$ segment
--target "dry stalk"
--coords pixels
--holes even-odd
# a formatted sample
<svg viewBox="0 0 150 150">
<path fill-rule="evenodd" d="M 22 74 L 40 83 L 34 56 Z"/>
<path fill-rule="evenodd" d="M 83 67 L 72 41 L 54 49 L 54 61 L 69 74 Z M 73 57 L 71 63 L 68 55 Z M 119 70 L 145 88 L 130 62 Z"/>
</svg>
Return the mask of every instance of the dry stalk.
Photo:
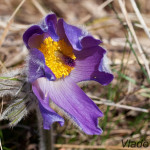
<svg viewBox="0 0 150 150">
<path fill-rule="evenodd" d="M 99 6 L 98 5 L 97 12 L 98 12 L 105 8 L 108 4 L 109 4 L 114 0 L 108 0 L 104 2 Z M 89 20 L 92 16 L 93 15 L 89 14 L 87 15 L 80 20 L 79 23 L 80 24 L 82 24 Z"/>
<path fill-rule="evenodd" d="M 78 145 L 64 144 L 55 144 L 55 146 L 54 144 L 55 148 L 60 148 L 75 149 L 100 149 L 115 150 L 135 150 L 135 148 L 130 148 L 119 146 L 105 146 L 91 145 Z M 142 150 L 147 150 L 147 148 L 142 148 Z"/>
<path fill-rule="evenodd" d="M 129 28 L 133 36 L 138 48 L 139 52 L 140 53 L 145 65 L 149 78 L 150 78 L 150 71 L 148 63 L 148 61 L 145 56 L 142 49 L 137 37 L 134 29 L 130 19 L 129 19 L 126 8 L 125 9 L 125 5 L 122 0 L 118 0 L 120 7 L 125 18 Z"/>
<path fill-rule="evenodd" d="M 141 24 L 135 23 L 134 25 L 139 28 L 142 28 L 143 30 L 143 26 Z M 147 27 L 148 31 L 150 31 L 150 28 Z"/>
<path fill-rule="evenodd" d="M 113 1 L 114 0 L 106 0 L 108 1 L 103 2 L 98 8 L 99 11 L 105 7 Z"/>
<path fill-rule="evenodd" d="M 93 101 L 97 104 L 104 104 L 108 106 L 111 106 L 121 108 L 130 110 L 143 112 L 148 113 L 150 112 L 146 109 L 141 108 L 137 107 L 129 106 L 120 104 L 112 103 L 114 102 L 109 102 L 105 100 L 106 101 Z"/>
<path fill-rule="evenodd" d="M 27 25 L 15 23 L 13 23 L 9 30 L 14 31 L 20 30 L 24 30 L 28 28 L 30 26 Z M 1 28 L 5 28 L 7 25 L 8 24 L 4 22 L 0 22 L 0 26 Z"/>
<path fill-rule="evenodd" d="M 6 26 L 3 33 L 2 34 L 1 38 L 0 39 L 0 47 L 1 47 L 9 30 L 10 27 L 13 22 L 13 19 L 16 14 L 20 8 L 26 0 L 22 0 L 11 16 L 8 21 L 7 25 Z M 1 61 L 0 59 L 0 66 L 1 64 L 3 68 L 7 71 L 6 67 L 4 65 Z"/>
<path fill-rule="evenodd" d="M 97 104 L 104 104 L 104 105 L 116 107 L 130 110 L 143 112 L 148 113 L 149 113 L 149 110 L 137 107 L 130 106 L 124 105 L 117 103 L 115 103 L 110 100 L 102 99 L 98 97 L 89 95 L 90 94 L 86 94 L 92 99 L 97 99 L 93 101 Z"/>
<path fill-rule="evenodd" d="M 149 30 L 140 12 L 138 8 L 137 7 L 137 6 L 135 2 L 135 0 L 130 0 L 133 8 L 141 24 L 142 25 L 145 32 L 149 38 L 150 40 L 150 35 Z"/>
<path fill-rule="evenodd" d="M 42 6 L 41 6 L 37 0 L 32 0 L 33 5 L 36 7 L 43 16 L 46 16 L 47 13 L 46 12 Z"/>
<path fill-rule="evenodd" d="M 0 47 L 1 47 L 9 30 L 10 27 L 13 22 L 13 19 L 16 14 L 21 7 L 24 3 L 26 0 L 22 0 L 11 16 L 9 19 L 7 24 L 2 35 L 0 39 Z"/>
</svg>

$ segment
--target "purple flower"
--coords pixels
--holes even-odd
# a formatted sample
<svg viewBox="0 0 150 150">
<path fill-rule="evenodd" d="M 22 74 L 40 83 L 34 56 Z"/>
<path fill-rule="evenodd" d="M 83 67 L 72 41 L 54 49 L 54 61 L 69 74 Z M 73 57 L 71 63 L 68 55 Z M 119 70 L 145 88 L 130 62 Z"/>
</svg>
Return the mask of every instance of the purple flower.
<svg viewBox="0 0 150 150">
<path fill-rule="evenodd" d="M 103 114 L 90 98 L 78 87 L 76 83 L 81 81 L 90 80 L 94 80 L 98 82 L 103 85 L 107 85 L 113 80 L 113 76 L 110 72 L 107 66 L 106 61 L 106 50 L 98 45 L 102 42 L 96 39 L 88 33 L 81 29 L 77 27 L 67 24 L 62 18 L 57 21 L 56 14 L 48 14 L 44 19 L 39 25 L 33 25 L 24 33 L 23 38 L 24 42 L 26 46 L 29 50 L 28 71 L 28 79 L 32 84 L 32 89 L 39 101 L 39 106 L 43 119 L 43 123 L 44 129 L 50 129 L 52 122 L 59 122 L 62 126 L 64 123 L 64 119 L 55 112 L 50 106 L 54 104 L 60 108 L 64 113 L 68 115 L 79 128 L 87 134 L 101 134 L 102 132 L 101 128 L 98 125 L 98 118 L 103 116 Z"/>
</svg>

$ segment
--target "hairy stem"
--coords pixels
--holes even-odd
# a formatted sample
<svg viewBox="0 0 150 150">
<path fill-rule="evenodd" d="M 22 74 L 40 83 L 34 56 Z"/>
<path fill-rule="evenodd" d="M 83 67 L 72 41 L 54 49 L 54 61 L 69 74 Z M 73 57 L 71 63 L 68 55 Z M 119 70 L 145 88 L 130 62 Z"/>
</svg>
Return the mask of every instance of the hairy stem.
<svg viewBox="0 0 150 150">
<path fill-rule="evenodd" d="M 37 119 L 38 123 L 39 137 L 39 141 L 40 139 L 39 144 L 39 150 L 54 150 L 53 143 L 53 138 L 52 136 L 53 130 L 51 126 L 51 130 L 44 130 L 42 125 L 43 119 L 42 121 L 42 117 L 38 109 L 37 112 Z"/>
</svg>

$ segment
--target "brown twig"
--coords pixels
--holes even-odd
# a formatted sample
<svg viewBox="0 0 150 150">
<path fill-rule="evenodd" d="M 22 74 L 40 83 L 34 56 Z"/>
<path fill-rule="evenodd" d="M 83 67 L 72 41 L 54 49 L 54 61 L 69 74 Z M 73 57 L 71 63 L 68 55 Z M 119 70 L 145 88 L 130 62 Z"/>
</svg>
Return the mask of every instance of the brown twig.
<svg viewBox="0 0 150 150">
<path fill-rule="evenodd" d="M 37 0 L 32 0 L 32 2 L 34 5 L 39 11 L 43 16 L 46 16 L 47 13 L 46 12 L 38 2 Z"/>
<path fill-rule="evenodd" d="M 150 78 L 150 71 L 148 63 L 148 61 L 145 56 L 140 44 L 137 37 L 132 24 L 130 18 L 128 16 L 127 11 L 125 7 L 125 5 L 122 0 L 118 0 L 120 7 L 125 18 L 127 23 L 130 30 L 137 45 L 139 52 L 140 53 L 145 65 L 149 78 Z"/>
<path fill-rule="evenodd" d="M 91 145 L 76 145 L 62 144 L 55 144 L 54 146 L 57 148 L 66 148 L 70 149 L 68 148 L 73 149 L 100 149 L 101 147 L 101 149 L 116 150 L 135 150 L 135 148 L 130 148 L 119 146 L 105 146 Z M 146 150 L 149 148 L 142 148 L 142 150 Z"/>
<path fill-rule="evenodd" d="M 97 104 L 104 104 L 104 105 L 116 107 L 130 110 L 143 112 L 148 113 L 149 111 L 149 110 L 137 107 L 130 106 L 124 105 L 117 103 L 115 103 L 109 100 L 102 99 L 98 97 L 94 96 L 92 96 L 88 94 L 88 96 L 92 99 L 97 99 L 93 101 Z M 98 100 L 100 101 L 97 101 Z"/>
<path fill-rule="evenodd" d="M 26 0 L 22 0 L 11 16 L 9 19 L 7 24 L 2 35 L 0 39 L 0 47 L 1 47 L 9 30 L 10 27 L 13 22 L 13 19 L 16 14 L 20 8 L 24 3 Z"/>
<path fill-rule="evenodd" d="M 130 0 L 130 1 L 135 12 L 141 24 L 142 25 L 145 32 L 149 38 L 150 40 L 150 33 L 148 28 L 139 10 L 137 7 L 137 6 L 135 2 L 135 0 Z"/>
</svg>

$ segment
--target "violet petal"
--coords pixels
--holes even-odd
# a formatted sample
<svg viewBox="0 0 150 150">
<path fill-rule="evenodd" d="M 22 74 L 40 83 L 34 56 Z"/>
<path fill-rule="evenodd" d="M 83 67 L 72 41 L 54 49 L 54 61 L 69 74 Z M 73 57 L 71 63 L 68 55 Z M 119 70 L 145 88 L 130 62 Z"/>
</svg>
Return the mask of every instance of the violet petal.
<svg viewBox="0 0 150 150">
<path fill-rule="evenodd" d="M 69 45 L 70 43 L 73 48 L 74 49 L 79 51 L 83 49 L 84 48 L 88 48 L 92 47 L 97 46 L 101 43 L 103 43 L 100 40 L 96 39 L 92 36 L 81 29 L 75 26 L 67 24 L 63 19 L 59 19 L 58 21 L 57 30 L 57 34 L 59 35 L 60 39 L 64 39 Z"/>
<path fill-rule="evenodd" d="M 39 27 L 41 26 L 35 25 L 32 26 L 26 30 L 24 34 L 23 35 L 23 40 L 27 48 L 30 49 L 29 45 L 28 44 L 29 39 L 32 35 L 36 33 L 37 34 L 42 34 L 45 32 Z"/>
<path fill-rule="evenodd" d="M 88 48 L 94 47 L 100 45 L 98 44 L 103 43 L 99 40 L 94 38 L 93 36 L 89 35 L 84 37 L 81 39 L 81 44 L 83 49 Z"/>
<path fill-rule="evenodd" d="M 31 83 L 37 79 L 41 77 L 46 77 L 50 80 L 54 80 L 56 79 L 54 74 L 52 72 L 45 64 L 45 59 L 43 53 L 39 51 L 40 50 L 33 48 L 35 49 L 31 49 L 29 54 L 28 67 L 28 79 L 30 83 L 31 81 Z"/>
<path fill-rule="evenodd" d="M 39 78 L 39 79 L 32 83 L 32 89 L 34 93 L 39 101 L 39 106 L 43 119 L 43 123 L 44 129 L 50 129 L 51 125 L 55 122 L 59 122 L 61 126 L 64 124 L 64 119 L 51 109 L 49 105 L 49 95 L 47 93 L 47 82 L 48 82 L 46 78 Z"/>
<path fill-rule="evenodd" d="M 29 47 L 32 49 L 33 48 L 37 48 L 38 49 L 46 38 L 50 37 L 49 36 L 47 33 L 39 34 L 41 35 L 34 33 L 36 34 L 34 34 L 29 38 L 28 43 Z"/>
<path fill-rule="evenodd" d="M 87 96 L 74 82 L 69 79 L 71 78 L 64 78 L 66 79 L 56 81 L 54 82 L 50 81 L 48 86 L 49 92 L 50 97 L 53 102 L 67 113 L 71 118 L 79 127 L 82 130 L 87 134 L 91 135 L 96 134 L 101 134 L 102 132 L 101 128 L 99 128 L 98 123 L 98 117 L 102 117 L 103 115 L 102 113 L 92 100 L 89 98 Z"/>
<path fill-rule="evenodd" d="M 48 27 L 48 31 L 47 31 L 52 39 L 55 41 L 58 41 L 59 39 L 58 34 L 57 36 L 56 32 L 57 18 L 55 14 L 50 14 L 45 17 L 45 22 Z"/>
<path fill-rule="evenodd" d="M 78 82 L 88 80 L 94 80 L 98 82 L 103 85 L 107 85 L 108 84 L 113 80 L 113 76 L 110 72 L 109 69 L 105 69 L 108 68 L 106 65 L 103 60 L 104 55 L 106 52 L 102 47 L 96 46 L 91 48 L 85 49 L 79 52 L 75 51 L 75 54 L 77 58 L 75 64 L 75 69 L 71 72 L 70 77 L 76 82 Z"/>
</svg>

